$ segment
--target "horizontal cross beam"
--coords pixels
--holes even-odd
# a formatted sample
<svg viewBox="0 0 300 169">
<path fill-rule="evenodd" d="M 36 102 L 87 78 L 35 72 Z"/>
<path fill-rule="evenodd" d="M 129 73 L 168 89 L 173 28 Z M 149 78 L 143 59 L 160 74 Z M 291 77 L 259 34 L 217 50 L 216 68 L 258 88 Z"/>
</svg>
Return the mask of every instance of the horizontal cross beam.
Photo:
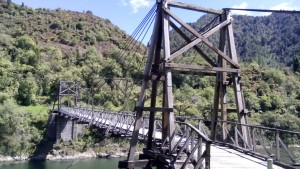
<svg viewBox="0 0 300 169">
<path fill-rule="evenodd" d="M 223 72 L 235 73 L 239 73 L 241 72 L 240 69 L 227 68 L 217 67 L 204 66 L 192 65 L 183 64 L 169 63 L 165 63 L 165 66 L 168 68 L 186 69 L 193 70 L 206 71 Z"/>
<path fill-rule="evenodd" d="M 169 6 L 179 8 L 191 10 L 199 12 L 201 12 L 213 14 L 223 14 L 224 11 L 222 10 L 213 9 L 209 8 L 202 7 L 197 5 L 187 4 L 179 2 L 170 1 L 169 3 L 168 1 L 168 4 Z"/>
</svg>

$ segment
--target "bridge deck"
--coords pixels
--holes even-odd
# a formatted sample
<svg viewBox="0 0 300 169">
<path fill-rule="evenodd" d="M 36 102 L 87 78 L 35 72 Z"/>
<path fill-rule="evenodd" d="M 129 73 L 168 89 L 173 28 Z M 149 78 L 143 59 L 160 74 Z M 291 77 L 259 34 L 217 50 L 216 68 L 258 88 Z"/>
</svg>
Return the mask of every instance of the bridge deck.
<svg viewBox="0 0 300 169">
<path fill-rule="evenodd" d="M 227 147 L 220 146 L 213 144 L 211 146 L 211 169 L 262 169 L 266 169 L 267 167 L 267 161 L 257 158 Z M 83 121 L 90 122 L 92 118 L 93 120 L 93 124 L 99 127 L 105 125 L 109 126 L 112 125 L 116 128 L 123 129 L 128 131 L 131 132 L 134 130 L 133 126 L 122 123 L 118 123 L 117 125 L 115 121 L 108 120 L 104 120 L 99 117 L 94 117 L 93 119 L 91 115 L 82 115 L 82 114 L 78 116 L 78 114 L 71 113 L 71 111 L 62 111 L 61 113 L 68 116 L 73 117 L 77 116 L 78 117 Z M 139 133 L 142 137 L 142 135 L 146 135 L 148 133 L 148 129 L 144 128 L 139 130 Z M 160 131 L 156 131 L 155 134 L 155 138 L 157 139 L 161 139 L 161 137 L 162 133 Z M 282 169 L 281 167 L 274 165 L 273 164 L 273 169 Z M 205 147 L 205 144 L 203 144 L 203 147 Z"/>
<path fill-rule="evenodd" d="M 238 151 L 231 149 L 227 147 L 223 147 L 215 145 L 212 145 L 211 150 L 211 169 L 267 169 L 267 162 L 258 158 L 256 158 Z M 273 164 L 273 169 L 282 169 L 281 167 L 274 165 Z"/>
</svg>

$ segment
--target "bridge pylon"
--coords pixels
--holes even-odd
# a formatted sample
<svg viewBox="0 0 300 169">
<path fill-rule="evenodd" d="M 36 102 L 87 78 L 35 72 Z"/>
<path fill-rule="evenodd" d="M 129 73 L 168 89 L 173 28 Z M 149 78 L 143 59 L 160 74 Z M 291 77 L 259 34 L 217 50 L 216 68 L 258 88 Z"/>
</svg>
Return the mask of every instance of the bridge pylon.
<svg viewBox="0 0 300 169">
<path fill-rule="evenodd" d="M 180 3 L 168 0 L 157 0 L 156 18 L 150 44 L 148 48 L 147 60 L 143 74 L 143 80 L 138 102 L 135 109 L 136 113 L 134 128 L 129 151 L 127 161 L 119 163 L 119 168 L 133 168 L 138 166 L 142 167 L 157 166 L 157 168 L 174 168 L 174 164 L 157 164 L 157 158 L 163 158 L 167 161 L 172 161 L 175 145 L 174 139 L 175 123 L 175 118 L 172 85 L 172 74 L 177 73 L 193 75 L 210 76 L 216 77 L 214 103 L 211 115 L 211 134 L 210 136 L 213 141 L 216 137 L 216 133 L 217 119 L 227 121 L 226 94 L 227 87 L 233 87 L 237 114 L 239 123 L 243 124 L 247 124 L 247 115 L 248 111 L 245 107 L 241 85 L 241 71 L 238 62 L 233 33 L 232 20 L 229 11 L 223 10 L 217 10 L 194 5 Z M 200 31 L 193 28 L 171 10 L 171 7 L 186 10 L 200 12 L 206 14 L 212 14 L 216 16 L 218 24 L 212 25 L 210 29 Z M 141 127 L 142 117 L 145 111 L 149 111 L 149 126 L 146 147 L 140 160 L 134 160 L 138 139 L 139 131 Z M 202 65 L 182 63 L 179 58 L 190 49 L 196 50 L 197 55 L 206 63 Z M 155 118 L 160 111 L 162 119 L 162 145 L 156 145 L 153 135 L 155 128 Z M 170 36 L 170 32 L 179 34 L 185 42 L 182 46 L 174 50 L 171 46 Z M 247 127 L 240 127 L 241 134 L 247 145 L 251 145 L 250 134 Z M 218 33 L 219 43 L 217 47 L 208 38 Z M 225 141 L 227 139 L 226 122 L 222 122 L 222 136 Z M 150 107 L 145 107 L 146 93 L 149 89 L 150 93 Z M 162 99 L 162 105 L 158 105 L 158 99 Z M 157 150 L 160 149 L 155 155 L 148 155 Z M 207 163 L 204 168 L 210 168 L 209 163 Z M 143 159 L 152 159 L 147 161 Z M 195 168 L 200 167 L 197 164 Z M 177 25 L 181 25 L 180 29 Z"/>
</svg>

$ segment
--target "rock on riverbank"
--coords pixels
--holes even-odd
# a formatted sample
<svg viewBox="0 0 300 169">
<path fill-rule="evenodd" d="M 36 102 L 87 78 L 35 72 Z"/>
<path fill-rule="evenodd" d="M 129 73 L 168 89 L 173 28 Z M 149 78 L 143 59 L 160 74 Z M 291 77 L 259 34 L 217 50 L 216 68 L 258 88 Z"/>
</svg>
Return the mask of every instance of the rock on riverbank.
<svg viewBox="0 0 300 169">
<path fill-rule="evenodd" d="M 67 160 L 93 158 L 117 158 L 126 156 L 128 154 L 126 154 L 122 152 L 109 153 L 103 152 L 97 153 L 92 150 L 88 150 L 88 151 L 82 153 L 78 152 L 74 152 L 65 154 L 60 152 L 55 152 L 55 150 L 52 154 L 42 155 L 38 155 L 33 157 L 25 156 L 17 156 L 13 157 L 9 156 L 1 156 L 0 154 L 0 162 L 12 162 L 17 161 L 36 160 Z"/>
</svg>

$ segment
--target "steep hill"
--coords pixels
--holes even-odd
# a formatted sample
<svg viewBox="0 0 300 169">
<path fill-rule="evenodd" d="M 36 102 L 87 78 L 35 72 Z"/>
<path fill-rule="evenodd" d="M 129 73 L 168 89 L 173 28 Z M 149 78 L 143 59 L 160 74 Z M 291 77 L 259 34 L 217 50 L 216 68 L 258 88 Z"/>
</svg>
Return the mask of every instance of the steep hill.
<svg viewBox="0 0 300 169">
<path fill-rule="evenodd" d="M 139 92 L 140 76 L 144 66 L 144 59 L 145 47 L 140 43 L 134 48 L 125 48 L 130 36 L 107 20 L 93 15 L 90 11 L 84 13 L 61 10 L 35 9 L 17 5 L 8 1 L 0 0 L 0 130 L 0 154 L 16 155 L 21 152 L 31 154 L 42 139 L 42 135 L 47 121 L 47 106 L 53 103 L 59 80 L 71 80 L 79 82 L 85 90 L 81 94 L 83 104 L 91 103 L 91 98 L 94 98 L 93 104 L 99 108 L 120 110 L 125 105 L 125 109 L 132 110 Z M 283 129 L 300 131 L 300 77 L 289 69 L 275 69 L 279 64 L 290 66 L 293 59 L 299 56 L 299 15 L 277 15 L 273 14 L 265 17 L 234 16 L 235 20 L 234 24 L 237 47 L 241 60 L 246 64 L 242 64 L 245 100 L 247 106 L 252 114 L 251 122 L 255 124 L 262 124 L 273 127 L 274 122 L 279 123 Z M 174 75 L 174 106 L 176 115 L 182 115 L 209 118 L 213 103 L 215 78 L 209 77 Z M 91 134 L 87 133 L 86 140 L 80 140 L 76 143 L 86 148 L 97 142 L 90 139 Z M 201 29 L 211 16 L 207 15 L 190 25 L 196 28 Z M 234 106 L 233 89 L 228 89 L 227 99 L 229 108 Z M 230 114 L 227 120 L 236 120 L 236 114 Z M 174 46 L 181 43 L 181 39 L 174 36 L 175 42 Z M 186 57 L 186 62 L 191 62 L 194 57 Z M 117 77 L 118 81 L 113 81 L 110 77 Z M 300 73 L 300 58 L 297 63 Z M 262 66 L 267 64 L 272 68 Z M 150 104 L 147 99 L 145 105 Z"/>
<path fill-rule="evenodd" d="M 234 16 L 234 25 L 236 41 L 237 48 L 241 58 L 246 62 L 250 60 L 256 59 L 259 63 L 267 65 L 273 62 L 269 60 L 274 60 L 287 66 L 292 66 L 294 58 L 299 57 L 300 55 L 300 14 L 272 14 L 268 16 L 257 17 L 247 16 L 240 16 L 238 15 Z"/>
<path fill-rule="evenodd" d="M 234 20 L 233 21 L 234 34 L 238 55 L 242 61 L 248 63 L 253 60 L 257 61 L 261 65 L 278 66 L 278 65 L 291 67 L 295 58 L 300 56 L 300 14 L 272 14 L 267 16 L 256 16 L 237 15 L 233 15 Z M 207 24 L 216 17 L 212 15 L 205 15 L 195 22 L 190 24 L 193 28 L 200 30 Z M 213 37 L 213 42 L 218 37 Z"/>
<path fill-rule="evenodd" d="M 52 10 L 46 9 L 34 9 L 1 0 L 0 5 L 0 66 L 1 81 L 0 79 L 0 102 L 9 98 L 15 98 L 20 105 L 25 105 L 36 104 L 39 99 L 41 103 L 56 92 L 56 86 L 61 79 L 72 80 L 78 81 L 84 86 L 90 88 L 93 84 L 95 89 L 101 78 L 120 77 L 129 76 L 127 77 L 137 76 L 143 66 L 141 62 L 143 58 L 141 54 L 145 52 L 145 48 L 141 43 L 137 43 L 136 47 L 124 50 L 131 37 L 109 21 L 93 15 L 91 11 L 84 13 L 61 10 L 61 9 Z M 111 93 L 99 95 L 98 97 L 111 98 L 115 96 Z M 120 98 L 120 100 L 114 99 L 116 105 L 124 99 Z M 128 66 L 133 62 L 136 64 Z"/>
</svg>

